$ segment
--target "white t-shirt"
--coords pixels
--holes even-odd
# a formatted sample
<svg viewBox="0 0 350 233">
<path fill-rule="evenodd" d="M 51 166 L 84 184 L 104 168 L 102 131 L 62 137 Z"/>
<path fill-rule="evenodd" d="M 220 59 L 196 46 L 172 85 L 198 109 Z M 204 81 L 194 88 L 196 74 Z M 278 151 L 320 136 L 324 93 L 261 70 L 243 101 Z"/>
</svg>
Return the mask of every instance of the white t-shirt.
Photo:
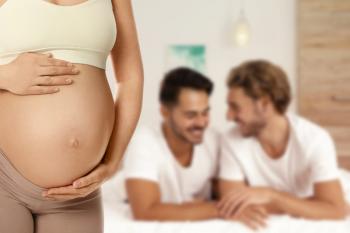
<svg viewBox="0 0 350 233">
<path fill-rule="evenodd" d="M 197 198 L 206 199 L 210 198 L 211 184 L 211 180 L 217 176 L 219 159 L 218 142 L 219 144 L 218 136 L 215 132 L 209 129 L 206 130 L 203 143 L 195 146 L 190 167 L 183 167 L 176 159 L 168 146 L 160 126 L 154 130 L 143 128 L 137 130 L 134 135 L 128 147 L 123 166 L 123 170 L 125 179 L 135 178 L 155 182 L 159 185 L 161 196 L 161 201 L 167 203 L 183 203 Z"/>
<path fill-rule="evenodd" d="M 259 186 L 270 187 L 280 191 L 288 192 L 300 197 L 305 197 L 313 195 L 313 187 L 315 183 L 338 179 L 338 172 L 335 147 L 332 139 L 326 131 L 315 124 L 303 118 L 288 113 L 287 117 L 289 121 L 291 128 L 288 144 L 285 153 L 278 159 L 273 159 L 267 155 L 259 142 L 254 137 L 244 138 L 240 133 L 238 128 L 234 128 L 225 133 L 221 139 L 220 171 L 218 176 L 222 179 L 240 181 L 246 180 L 250 186 Z"/>
</svg>

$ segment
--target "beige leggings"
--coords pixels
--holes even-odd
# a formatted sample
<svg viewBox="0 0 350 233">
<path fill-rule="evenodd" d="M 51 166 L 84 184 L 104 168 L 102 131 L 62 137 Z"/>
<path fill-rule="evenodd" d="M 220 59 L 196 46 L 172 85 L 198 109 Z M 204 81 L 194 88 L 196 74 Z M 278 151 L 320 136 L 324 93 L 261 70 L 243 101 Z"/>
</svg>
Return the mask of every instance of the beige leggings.
<svg viewBox="0 0 350 233">
<path fill-rule="evenodd" d="M 47 200 L 40 195 L 44 189 L 35 185 L 21 175 L 12 165 L 8 160 L 3 152 L 0 149 L 0 233 L 103 233 L 103 214 L 101 202 L 101 193 L 99 189 L 86 197 L 67 201 L 57 201 Z"/>
</svg>

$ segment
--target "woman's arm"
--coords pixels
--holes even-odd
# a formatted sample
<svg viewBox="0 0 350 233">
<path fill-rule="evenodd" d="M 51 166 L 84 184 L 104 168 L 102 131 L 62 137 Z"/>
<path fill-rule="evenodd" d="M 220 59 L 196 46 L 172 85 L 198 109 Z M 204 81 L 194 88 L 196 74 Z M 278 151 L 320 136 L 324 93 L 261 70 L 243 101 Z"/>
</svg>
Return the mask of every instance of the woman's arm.
<svg viewBox="0 0 350 233">
<path fill-rule="evenodd" d="M 139 45 L 137 37 L 136 27 L 133 15 L 131 0 L 113 0 L 114 9 L 117 25 L 118 34 L 116 43 L 111 53 L 112 61 L 118 84 L 118 97 L 115 104 L 115 125 L 107 151 L 104 159 L 104 163 L 108 164 L 112 174 L 116 172 L 122 157 L 133 133 L 140 115 L 142 102 L 143 84 L 143 70 Z"/>
</svg>

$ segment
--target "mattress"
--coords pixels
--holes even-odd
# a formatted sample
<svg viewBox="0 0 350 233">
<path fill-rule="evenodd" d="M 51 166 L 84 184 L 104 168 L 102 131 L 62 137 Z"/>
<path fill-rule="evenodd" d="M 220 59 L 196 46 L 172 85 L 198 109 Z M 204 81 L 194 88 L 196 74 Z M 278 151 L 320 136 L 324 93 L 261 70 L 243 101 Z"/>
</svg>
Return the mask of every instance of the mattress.
<svg viewBox="0 0 350 233">
<path fill-rule="evenodd" d="M 326 220 L 318 221 L 299 218 L 295 218 L 285 215 L 273 215 L 268 218 L 266 227 L 257 231 L 252 230 L 239 222 L 231 221 L 226 221 L 218 219 L 202 221 L 169 222 L 147 221 L 136 221 L 132 219 L 130 207 L 127 203 L 123 202 L 125 195 L 124 186 L 122 180 L 122 175 L 117 175 L 103 187 L 103 198 L 105 225 L 105 233 L 188 233 L 225 232 L 246 233 L 250 232 L 273 233 L 350 233 L 350 217 L 344 220 L 332 221 Z M 348 203 L 350 203 L 350 173 L 341 169 L 341 180 Z"/>
</svg>

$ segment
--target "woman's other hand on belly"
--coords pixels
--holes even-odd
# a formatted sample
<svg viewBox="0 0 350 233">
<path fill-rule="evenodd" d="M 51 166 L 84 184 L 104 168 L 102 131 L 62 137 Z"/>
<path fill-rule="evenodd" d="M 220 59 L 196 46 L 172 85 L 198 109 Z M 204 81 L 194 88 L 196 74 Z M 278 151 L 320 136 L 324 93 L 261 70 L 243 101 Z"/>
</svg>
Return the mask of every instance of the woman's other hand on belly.
<svg viewBox="0 0 350 233">
<path fill-rule="evenodd" d="M 58 200 L 69 200 L 82 197 L 85 197 L 96 190 L 113 174 L 107 164 L 102 162 L 88 174 L 85 176 L 78 179 L 68 186 L 53 188 L 47 190 L 42 193 L 43 196 L 49 199 Z"/>
<path fill-rule="evenodd" d="M 29 53 L 22 53 L 12 62 L 6 65 L 0 66 L 0 75 L 1 81 L 0 89 L 3 89 L 17 95 L 27 95 L 50 94 L 58 92 L 59 90 L 58 86 L 63 85 L 72 85 L 73 80 L 64 76 L 65 75 L 75 75 L 79 73 L 79 70 L 72 64 L 66 61 L 60 60 L 53 58 L 51 54 Z"/>
</svg>

